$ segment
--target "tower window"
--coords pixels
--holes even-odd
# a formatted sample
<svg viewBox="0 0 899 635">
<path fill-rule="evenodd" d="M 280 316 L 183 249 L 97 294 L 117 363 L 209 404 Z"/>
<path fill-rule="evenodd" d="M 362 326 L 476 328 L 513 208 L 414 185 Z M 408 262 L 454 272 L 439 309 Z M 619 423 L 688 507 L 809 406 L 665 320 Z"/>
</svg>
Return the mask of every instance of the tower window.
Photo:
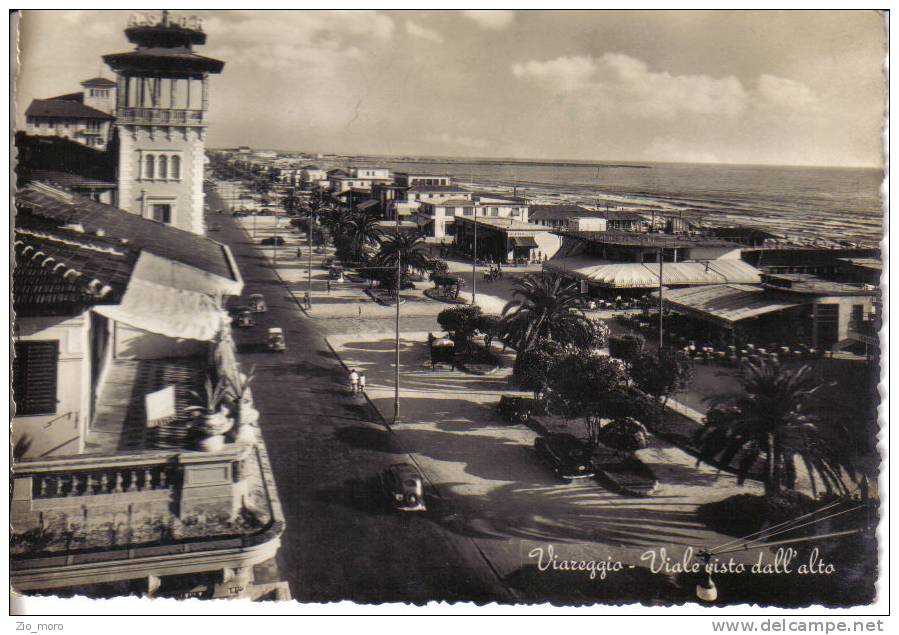
<svg viewBox="0 0 899 635">
<path fill-rule="evenodd" d="M 153 179 L 155 176 L 155 157 L 152 155 L 147 155 L 145 159 L 145 177 L 148 179 Z"/>
<path fill-rule="evenodd" d="M 172 204 L 153 204 L 151 207 L 151 219 L 161 223 L 170 224 L 171 222 L 171 218 Z"/>
<path fill-rule="evenodd" d="M 173 179 L 180 180 L 181 176 L 180 172 L 181 172 L 180 160 L 179 156 L 176 155 L 171 157 L 171 178 Z"/>
<path fill-rule="evenodd" d="M 158 157 L 158 175 L 160 179 L 166 179 L 168 176 L 168 161 L 166 155 L 162 155 Z"/>
</svg>

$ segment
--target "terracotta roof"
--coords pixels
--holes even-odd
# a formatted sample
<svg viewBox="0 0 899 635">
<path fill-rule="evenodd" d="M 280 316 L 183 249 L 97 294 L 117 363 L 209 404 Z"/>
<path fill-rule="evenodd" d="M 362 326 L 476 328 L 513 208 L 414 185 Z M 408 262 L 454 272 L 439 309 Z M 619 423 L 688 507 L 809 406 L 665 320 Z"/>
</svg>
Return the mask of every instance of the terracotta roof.
<svg viewBox="0 0 899 635">
<path fill-rule="evenodd" d="M 17 312 L 30 315 L 56 313 L 67 308 L 76 309 L 90 304 L 118 302 L 127 286 L 137 255 L 126 248 L 119 247 L 107 240 L 81 234 L 73 230 L 60 230 L 44 231 L 28 228 L 17 228 L 15 235 L 16 266 L 13 272 L 13 301 Z"/>
<path fill-rule="evenodd" d="M 106 78 L 100 77 L 95 77 L 81 82 L 81 86 L 94 87 L 115 87 L 116 83 L 113 81 Z"/>
<path fill-rule="evenodd" d="M 89 119 L 95 119 L 112 120 L 113 116 L 74 100 L 56 99 L 39 100 L 35 99 L 31 103 L 26 111 L 26 116 L 35 117 Z"/>
<path fill-rule="evenodd" d="M 83 189 L 113 189 L 118 187 L 116 182 L 90 178 L 75 174 L 60 171 L 46 170 L 32 170 L 29 174 L 29 180 L 39 181 L 60 186 L 64 188 Z"/>
<path fill-rule="evenodd" d="M 76 223 L 83 227 L 85 233 L 97 235 L 98 230 L 104 236 L 116 241 L 126 240 L 128 246 L 138 250 L 144 249 L 159 256 L 188 265 L 230 280 L 240 280 L 239 273 L 232 269 L 232 262 L 225 246 L 209 238 L 156 222 L 108 205 L 96 202 L 88 198 L 37 182 L 33 182 L 16 192 L 16 206 L 24 217 L 30 215 L 61 225 Z"/>
</svg>

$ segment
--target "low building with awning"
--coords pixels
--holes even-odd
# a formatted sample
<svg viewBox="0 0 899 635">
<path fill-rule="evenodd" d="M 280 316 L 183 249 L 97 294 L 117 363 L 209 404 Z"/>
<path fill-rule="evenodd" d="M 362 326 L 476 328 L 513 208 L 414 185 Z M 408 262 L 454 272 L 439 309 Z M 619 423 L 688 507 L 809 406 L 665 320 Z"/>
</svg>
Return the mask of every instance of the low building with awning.
<svg viewBox="0 0 899 635">
<path fill-rule="evenodd" d="M 757 284 L 761 282 L 760 272 L 749 264 L 737 259 L 725 259 L 691 262 L 662 263 L 661 268 L 658 263 L 615 262 L 607 260 L 600 260 L 587 256 L 575 256 L 550 260 L 544 263 L 544 268 L 582 282 L 586 285 L 606 289 L 631 289 L 635 290 L 656 288 L 661 284 L 665 286 L 708 285 L 717 285 L 730 283 Z"/>
<path fill-rule="evenodd" d="M 561 244 L 561 238 L 543 226 L 525 222 L 511 218 L 463 216 L 455 216 L 454 244 L 465 253 L 473 254 L 476 239 L 478 259 L 483 260 L 491 259 L 496 262 L 527 261 L 542 260 L 553 256 Z"/>
<path fill-rule="evenodd" d="M 764 288 L 758 286 L 735 284 L 723 284 L 665 290 L 663 294 L 664 302 L 669 308 L 707 320 L 729 328 L 739 322 L 801 306 L 799 302 L 792 302 L 766 293 Z M 658 298 L 657 292 L 652 296 Z"/>
</svg>

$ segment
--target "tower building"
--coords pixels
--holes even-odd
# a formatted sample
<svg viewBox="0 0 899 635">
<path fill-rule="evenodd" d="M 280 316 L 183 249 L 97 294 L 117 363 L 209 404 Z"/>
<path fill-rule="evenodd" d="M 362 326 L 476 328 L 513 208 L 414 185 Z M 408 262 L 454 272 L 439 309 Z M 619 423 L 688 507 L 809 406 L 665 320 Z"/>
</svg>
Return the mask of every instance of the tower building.
<svg viewBox="0 0 899 635">
<path fill-rule="evenodd" d="M 173 18 L 164 10 L 161 17 L 137 15 L 131 17 L 124 35 L 137 47 L 131 52 L 104 55 L 103 59 L 117 75 L 115 121 L 120 147 L 118 176 L 119 206 L 129 212 L 199 234 L 205 233 L 203 217 L 204 203 L 203 184 L 209 86 L 209 74 L 222 72 L 224 62 L 195 54 L 192 46 L 205 44 L 206 38 L 199 18 Z"/>
</svg>

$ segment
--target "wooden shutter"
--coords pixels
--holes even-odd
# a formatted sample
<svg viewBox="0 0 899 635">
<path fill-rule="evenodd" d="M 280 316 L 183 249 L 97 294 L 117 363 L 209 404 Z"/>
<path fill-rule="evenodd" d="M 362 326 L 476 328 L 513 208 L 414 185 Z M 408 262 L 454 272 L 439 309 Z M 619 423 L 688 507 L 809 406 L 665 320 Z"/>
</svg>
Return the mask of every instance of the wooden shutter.
<svg viewBox="0 0 899 635">
<path fill-rule="evenodd" d="M 57 407 L 57 386 L 59 341 L 21 341 L 15 343 L 15 358 L 13 364 L 13 386 L 17 415 L 55 414 Z"/>
</svg>

